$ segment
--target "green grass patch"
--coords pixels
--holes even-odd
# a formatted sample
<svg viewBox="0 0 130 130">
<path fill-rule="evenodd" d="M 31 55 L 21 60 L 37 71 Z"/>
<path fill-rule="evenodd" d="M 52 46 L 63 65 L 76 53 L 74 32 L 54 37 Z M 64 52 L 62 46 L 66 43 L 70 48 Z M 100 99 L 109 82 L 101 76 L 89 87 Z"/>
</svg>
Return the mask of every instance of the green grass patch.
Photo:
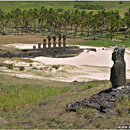
<svg viewBox="0 0 130 130">
<path fill-rule="evenodd" d="M 51 68 L 58 69 L 59 69 L 60 65 L 52 65 Z"/>
<path fill-rule="evenodd" d="M 70 43 L 73 45 L 82 45 L 95 46 L 109 47 L 112 46 L 122 46 L 123 45 L 127 47 L 130 47 L 130 41 L 129 40 L 127 41 L 113 41 L 106 39 L 108 40 L 83 40 L 78 42 L 78 41 L 74 43 Z"/>
<path fill-rule="evenodd" d="M 89 84 L 84 86 L 81 88 L 87 90 L 91 88 L 96 87 L 96 85 L 94 84 Z"/>
<path fill-rule="evenodd" d="M 13 71 L 13 64 L 7 64 L 7 67 L 8 69 L 12 69 Z"/>
<path fill-rule="evenodd" d="M 5 111 L 13 108 L 15 109 L 15 108 L 25 104 L 34 102 L 40 99 L 45 98 L 51 97 L 56 95 L 64 93 L 70 90 L 70 88 L 68 87 L 60 87 L 62 88 L 56 87 L 46 87 L 44 88 L 40 86 L 25 84 L 22 84 L 18 85 L 10 85 L 1 87 L 0 90 L 1 95 L 0 96 L 0 108 Z"/>
</svg>

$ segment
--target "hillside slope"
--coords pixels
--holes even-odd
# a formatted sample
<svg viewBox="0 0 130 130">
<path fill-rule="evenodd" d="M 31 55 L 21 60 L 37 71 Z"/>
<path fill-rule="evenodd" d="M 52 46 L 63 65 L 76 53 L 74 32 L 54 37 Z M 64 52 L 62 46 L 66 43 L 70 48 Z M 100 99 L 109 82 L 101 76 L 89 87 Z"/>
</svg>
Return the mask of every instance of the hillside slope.
<svg viewBox="0 0 130 130">
<path fill-rule="evenodd" d="M 0 8 L 7 12 L 10 11 L 15 8 L 25 9 L 36 8 L 40 8 L 41 6 L 45 6 L 47 8 L 56 8 L 54 9 L 61 8 L 65 10 L 74 9 L 75 9 L 74 6 L 75 4 L 80 3 L 82 2 L 65 1 L 1 1 L 0 4 Z M 116 1 L 97 1 L 89 2 L 87 1 L 82 4 L 87 3 L 91 5 L 100 5 L 104 6 L 106 10 L 119 10 L 119 11 L 121 15 L 122 17 L 124 13 L 124 12 L 128 11 L 128 10 L 130 6 L 130 2 L 128 1 L 122 1 L 124 2 Z M 85 11 L 89 11 L 91 10 L 87 10 Z"/>
</svg>

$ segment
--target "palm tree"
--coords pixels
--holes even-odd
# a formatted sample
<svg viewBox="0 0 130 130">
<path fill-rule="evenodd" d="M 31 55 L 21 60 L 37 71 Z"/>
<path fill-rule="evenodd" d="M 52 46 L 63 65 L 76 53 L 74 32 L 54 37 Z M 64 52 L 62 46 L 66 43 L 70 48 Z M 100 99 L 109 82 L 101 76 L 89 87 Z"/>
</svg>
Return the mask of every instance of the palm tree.
<svg viewBox="0 0 130 130">
<path fill-rule="evenodd" d="M 18 8 L 15 9 L 11 11 L 13 17 L 13 21 L 15 25 L 15 36 L 18 32 L 18 28 L 21 17 L 21 10 Z"/>
<path fill-rule="evenodd" d="M 78 23 L 79 25 L 79 20 L 80 12 L 77 10 L 75 10 L 74 15 L 74 20 L 73 18 L 75 26 L 74 38 L 76 38 L 77 31 Z"/>
<path fill-rule="evenodd" d="M 98 21 L 98 16 L 99 15 L 96 14 L 92 15 L 92 19 L 90 21 L 91 26 L 93 29 L 94 34 L 93 32 L 94 35 L 94 41 L 96 38 L 95 39 L 96 34 L 96 30 Z"/>
<path fill-rule="evenodd" d="M 89 40 L 90 26 L 91 28 L 91 21 L 93 14 L 92 10 L 91 12 L 88 12 L 86 16 L 86 24 L 88 28 L 88 35 L 87 36 Z"/>
<path fill-rule="evenodd" d="M 86 13 L 87 12 L 83 11 L 81 13 L 81 39 L 83 35 L 83 28 L 85 23 L 85 19 Z"/>
<path fill-rule="evenodd" d="M 6 22 L 8 25 L 8 34 L 12 35 L 11 34 L 11 30 L 10 30 L 12 27 L 12 19 L 13 17 L 11 13 L 7 13 L 5 16 Z"/>
<path fill-rule="evenodd" d="M 105 25 L 107 21 L 107 12 L 106 14 L 105 10 L 101 11 L 99 11 L 97 15 L 98 15 L 98 22 L 97 20 L 98 23 L 97 24 L 99 29 L 101 33 L 101 41 L 103 39 L 103 35 L 105 27 Z"/>
<path fill-rule="evenodd" d="M 4 29 L 5 19 L 5 15 L 4 11 L 0 9 L 0 23 L 2 31 L 2 33 L 4 33 Z"/>
<path fill-rule="evenodd" d="M 108 19 L 109 23 L 109 31 L 111 35 L 111 40 L 113 37 L 113 35 L 115 31 L 118 31 L 116 30 L 120 27 L 121 23 L 121 18 L 118 11 L 111 11 L 110 10 Z"/>
</svg>

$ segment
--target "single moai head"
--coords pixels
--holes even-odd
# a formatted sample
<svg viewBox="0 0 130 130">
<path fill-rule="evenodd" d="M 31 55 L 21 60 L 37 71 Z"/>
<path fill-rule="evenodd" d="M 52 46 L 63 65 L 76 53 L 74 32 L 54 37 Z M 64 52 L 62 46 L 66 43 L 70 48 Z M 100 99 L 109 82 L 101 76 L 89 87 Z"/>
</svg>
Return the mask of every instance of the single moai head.
<svg viewBox="0 0 130 130">
<path fill-rule="evenodd" d="M 49 34 L 48 37 L 47 36 L 49 43 L 51 40 L 51 36 Z"/>
<path fill-rule="evenodd" d="M 114 62 L 118 60 L 124 60 L 125 47 L 116 47 L 114 50 L 113 54 L 112 52 L 112 59 Z"/>
<path fill-rule="evenodd" d="M 126 47 L 117 47 L 113 50 L 115 51 L 112 53 L 112 59 L 114 62 L 114 63 L 111 69 L 111 73 L 110 78 L 112 85 L 113 88 L 115 88 L 126 85 L 126 66 L 124 58 L 125 48 Z"/>
</svg>

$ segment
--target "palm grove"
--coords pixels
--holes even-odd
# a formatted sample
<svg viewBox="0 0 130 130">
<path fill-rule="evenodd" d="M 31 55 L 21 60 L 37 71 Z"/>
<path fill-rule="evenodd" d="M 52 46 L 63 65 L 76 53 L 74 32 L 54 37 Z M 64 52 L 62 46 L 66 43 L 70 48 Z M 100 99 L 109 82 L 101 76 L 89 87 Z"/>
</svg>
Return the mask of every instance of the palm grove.
<svg viewBox="0 0 130 130">
<path fill-rule="evenodd" d="M 124 14 L 124 18 L 121 18 L 118 11 L 106 11 L 104 10 L 95 12 L 91 11 L 91 12 L 75 10 L 69 10 L 65 11 L 58 9 L 52 9 L 54 8 L 46 9 L 43 5 L 40 9 L 34 8 L 36 9 L 25 10 L 21 10 L 18 8 L 6 13 L 2 10 L 0 8 L 0 34 L 3 35 L 22 35 L 36 33 L 40 33 L 44 35 L 46 33 L 52 35 L 66 34 L 68 36 L 75 37 L 73 38 L 80 37 L 85 37 L 90 40 L 90 37 L 95 40 L 97 37 L 101 39 L 105 38 L 109 38 L 111 39 L 119 36 L 120 35 L 125 37 L 129 37 L 130 35 L 129 27 L 130 25 L 130 13 L 129 11 Z M 127 27 L 127 30 L 123 30 L 124 27 Z"/>
</svg>

